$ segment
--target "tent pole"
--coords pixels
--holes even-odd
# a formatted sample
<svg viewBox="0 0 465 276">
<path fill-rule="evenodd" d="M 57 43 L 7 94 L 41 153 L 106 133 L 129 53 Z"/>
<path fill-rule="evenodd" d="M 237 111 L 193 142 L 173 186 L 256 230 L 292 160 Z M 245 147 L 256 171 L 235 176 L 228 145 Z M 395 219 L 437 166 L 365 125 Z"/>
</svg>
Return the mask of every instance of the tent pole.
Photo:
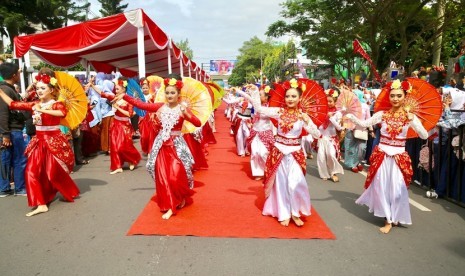
<svg viewBox="0 0 465 276">
<path fill-rule="evenodd" d="M 88 60 L 86 59 L 85 58 L 86 70 L 86 80 L 90 80 L 89 75 L 90 77 L 90 64 Z"/>
<path fill-rule="evenodd" d="M 24 75 L 25 72 L 22 72 L 20 75 L 20 82 L 21 92 L 26 90 L 25 84 L 25 80 Z M 18 59 L 19 63 L 19 68 L 24 71 L 22 57 L 21 57 Z"/>
<path fill-rule="evenodd" d="M 189 63 L 188 66 L 189 77 L 193 77 L 191 75 L 191 66 Z"/>
<path fill-rule="evenodd" d="M 183 55 L 181 51 L 180 60 L 179 58 L 180 64 L 180 74 L 181 78 L 184 77 L 183 74 Z"/>
<path fill-rule="evenodd" d="M 172 70 L 171 57 L 171 38 L 169 38 L 168 49 L 167 47 L 168 52 L 167 50 L 168 56 L 167 56 L 168 58 L 168 73 L 171 74 L 172 74 Z"/>
<path fill-rule="evenodd" d="M 146 75 L 145 59 L 144 38 L 144 27 L 139 27 L 137 30 L 137 40 L 138 58 L 139 74 L 139 78 L 145 77 Z"/>
</svg>

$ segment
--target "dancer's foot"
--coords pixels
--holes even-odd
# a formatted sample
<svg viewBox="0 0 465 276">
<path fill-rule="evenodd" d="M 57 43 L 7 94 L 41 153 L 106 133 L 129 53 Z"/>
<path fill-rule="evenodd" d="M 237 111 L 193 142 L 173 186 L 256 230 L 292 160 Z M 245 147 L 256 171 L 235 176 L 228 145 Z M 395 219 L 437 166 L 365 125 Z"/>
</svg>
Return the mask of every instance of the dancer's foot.
<svg viewBox="0 0 465 276">
<path fill-rule="evenodd" d="M 184 207 L 186 203 L 185 199 L 184 198 L 181 203 L 176 207 L 179 209 L 180 209 Z"/>
<path fill-rule="evenodd" d="M 357 167 L 359 171 L 363 171 L 364 168 L 363 165 L 359 164 L 358 163 Z"/>
<path fill-rule="evenodd" d="M 166 213 L 162 215 L 162 219 L 168 220 L 173 214 L 173 212 L 170 208 Z"/>
<path fill-rule="evenodd" d="M 329 179 L 325 178 L 322 178 L 322 180 L 327 181 Z"/>
<path fill-rule="evenodd" d="M 259 181 L 263 179 L 263 177 L 255 177 L 254 180 Z"/>
<path fill-rule="evenodd" d="M 379 230 L 383 233 L 386 234 L 388 234 L 392 228 L 392 224 L 387 222 L 386 220 L 385 222 L 385 226 L 380 228 Z"/>
<path fill-rule="evenodd" d="M 333 182 L 339 182 L 339 178 L 335 175 L 334 174 L 331 178 Z"/>
<path fill-rule="evenodd" d="M 124 171 L 122 170 L 124 169 L 120 168 L 118 169 L 117 169 L 113 171 L 110 172 L 111 175 L 118 174 L 116 173 L 121 173 Z"/>
<path fill-rule="evenodd" d="M 292 215 L 292 219 L 297 226 L 300 227 L 304 225 L 304 223 L 299 217 L 293 216 Z"/>
<path fill-rule="evenodd" d="M 130 171 L 133 171 L 135 167 L 135 165 L 131 163 L 129 166 Z"/>
<path fill-rule="evenodd" d="M 43 213 L 48 211 L 48 209 L 47 205 L 39 205 L 36 209 L 26 214 L 27 217 L 30 217 L 38 214 Z"/>
<path fill-rule="evenodd" d="M 357 167 L 353 167 L 352 169 L 351 167 L 352 172 L 357 173 L 359 172 L 359 169 Z"/>
<path fill-rule="evenodd" d="M 308 159 L 313 159 L 314 158 L 312 154 L 309 154 L 308 157 Z"/>
<path fill-rule="evenodd" d="M 289 225 L 290 219 L 285 219 L 287 220 L 280 221 L 280 224 L 287 227 Z"/>
</svg>

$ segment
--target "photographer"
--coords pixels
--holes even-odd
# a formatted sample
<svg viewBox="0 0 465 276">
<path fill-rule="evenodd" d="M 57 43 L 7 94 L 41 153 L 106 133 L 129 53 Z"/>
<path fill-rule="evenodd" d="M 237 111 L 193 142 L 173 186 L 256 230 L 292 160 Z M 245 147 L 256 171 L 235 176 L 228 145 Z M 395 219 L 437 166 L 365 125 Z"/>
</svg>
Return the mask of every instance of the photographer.
<svg viewBox="0 0 465 276">
<path fill-rule="evenodd" d="M 0 197 L 5 197 L 13 194 L 17 195 L 26 196 L 25 183 L 25 177 L 24 173 L 26 165 L 27 159 L 24 154 L 26 146 L 22 131 L 24 127 L 26 118 L 25 114 L 20 111 L 16 111 L 10 110 L 7 104 L 0 98 L 0 125 L 1 149 L 1 157 L 0 192 Z M 10 98 L 16 101 L 20 101 L 20 96 L 15 89 L 14 84 L 19 83 L 21 71 L 17 65 L 12 63 L 4 63 L 0 65 L 0 73 L 4 80 L 3 82 L 0 82 L 0 89 L 4 91 Z M 11 167 L 13 171 L 15 187 L 14 192 L 10 186 Z"/>
</svg>

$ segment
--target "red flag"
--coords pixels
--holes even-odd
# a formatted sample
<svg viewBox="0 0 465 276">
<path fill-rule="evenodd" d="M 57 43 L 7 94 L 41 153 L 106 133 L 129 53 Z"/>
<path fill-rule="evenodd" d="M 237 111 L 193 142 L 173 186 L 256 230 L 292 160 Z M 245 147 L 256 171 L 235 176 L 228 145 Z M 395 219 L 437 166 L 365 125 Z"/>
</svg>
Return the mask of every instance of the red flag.
<svg viewBox="0 0 465 276">
<path fill-rule="evenodd" d="M 356 53 L 360 54 L 363 58 L 369 62 L 372 69 L 374 73 L 377 80 L 381 82 L 381 78 L 377 71 L 377 70 L 370 57 L 363 48 L 360 43 L 356 38 L 353 42 L 353 45 L 354 53 Z"/>
</svg>

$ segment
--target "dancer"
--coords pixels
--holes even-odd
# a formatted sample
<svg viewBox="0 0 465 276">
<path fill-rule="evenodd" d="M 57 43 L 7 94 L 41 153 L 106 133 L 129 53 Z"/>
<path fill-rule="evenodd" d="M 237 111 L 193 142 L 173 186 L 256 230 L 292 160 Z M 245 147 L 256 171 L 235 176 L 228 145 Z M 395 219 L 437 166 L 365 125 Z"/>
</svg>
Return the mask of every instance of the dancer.
<svg viewBox="0 0 465 276">
<path fill-rule="evenodd" d="M 25 172 L 25 176 L 28 204 L 36 209 L 26 214 L 26 216 L 31 216 L 49 211 L 47 206 L 55 197 L 57 192 L 60 192 L 67 201 L 73 202 L 80 192 L 75 183 L 69 175 L 73 168 L 74 164 L 74 155 L 66 138 L 61 132 L 59 128 L 60 118 L 65 117 L 67 113 L 64 103 L 56 101 L 58 94 L 57 80 L 53 71 L 48 68 L 42 68 L 36 78 L 36 92 L 39 98 L 39 102 L 21 102 L 13 101 L 0 89 L 0 96 L 8 105 L 12 109 L 29 111 L 33 111 L 33 118 L 36 129 L 36 135 L 32 138 L 25 151 L 26 156 L 28 157 Z"/>
<path fill-rule="evenodd" d="M 180 97 L 180 93 L 183 83 L 177 75 L 176 78 L 165 79 L 165 95 L 167 103 L 144 103 L 133 98 L 128 95 L 118 95 L 117 99 L 122 98 L 137 107 L 150 112 L 155 112 L 161 123 L 161 129 L 155 140 L 146 165 L 147 169 L 155 181 L 156 192 L 157 196 L 157 203 L 160 209 L 165 214 L 161 215 L 163 219 L 169 219 L 172 215 L 176 213 L 176 209 L 184 207 L 187 198 L 193 194 L 193 177 L 192 172 L 193 158 L 181 134 L 181 128 L 185 119 L 197 127 L 201 127 L 201 122 L 183 103 L 179 103 Z"/>
<path fill-rule="evenodd" d="M 342 114 L 336 111 L 335 102 L 337 98 L 338 94 L 335 90 L 331 89 L 327 92 L 328 110 L 329 111 L 327 121 L 318 128 L 322 136 L 318 140 L 318 145 L 317 162 L 319 175 L 324 181 L 330 178 L 335 182 L 339 181 L 337 174 L 344 174 L 344 170 L 339 162 L 340 156 L 340 149 L 339 138 L 337 135 L 337 131 L 342 131 L 342 127 L 340 124 L 342 118 Z"/>
<path fill-rule="evenodd" d="M 251 128 L 250 135 L 247 140 L 247 148 L 249 148 L 251 153 L 251 160 L 250 160 L 252 175 L 256 180 L 260 180 L 264 177 L 266 161 L 270 151 L 274 143 L 273 126 L 269 117 L 267 117 L 262 114 L 257 113 L 253 115 L 253 127 Z M 270 86 L 266 86 L 259 89 L 260 101 L 262 106 L 267 108 L 271 90 Z"/>
<path fill-rule="evenodd" d="M 244 157 L 251 154 L 248 150 L 246 142 L 250 134 L 250 129 L 252 125 L 251 117 L 251 113 L 252 105 L 247 99 L 243 98 L 239 105 L 239 110 L 234 118 L 232 125 L 233 132 L 234 138 L 236 145 L 237 155 Z M 247 90 L 251 89 L 251 85 Z M 252 86 L 255 88 L 257 86 Z"/>
<path fill-rule="evenodd" d="M 411 84 L 407 81 L 400 82 L 398 79 L 390 85 L 389 101 L 392 106 L 390 110 L 376 112 L 370 120 L 362 121 L 352 114 L 348 114 L 347 117 L 356 124 L 363 127 L 368 127 L 376 124 L 381 123 L 381 136 L 379 145 L 375 147 L 370 159 L 371 164 L 365 184 L 365 190 L 361 196 L 356 200 L 357 204 L 369 206 L 369 212 L 373 212 L 376 217 L 385 217 L 385 225 L 379 229 L 381 232 L 386 234 L 390 232 L 392 225 L 403 224 L 412 224 L 411 219 L 408 194 L 408 186 L 411 181 L 413 173 L 410 156 L 405 150 L 405 146 L 408 128 L 412 128 L 423 140 L 427 138 L 428 134 L 418 118 L 413 114 L 409 113 L 409 109 L 404 109 L 403 104 L 406 95 L 411 92 Z"/>
<path fill-rule="evenodd" d="M 112 94 L 103 93 L 93 82 L 91 78 L 90 86 L 104 98 L 106 98 L 111 101 L 112 105 L 116 110 L 113 121 L 110 126 L 110 158 L 111 162 L 110 166 L 111 174 L 123 173 L 122 167 L 125 161 L 129 163 L 129 168 L 132 172 L 139 162 L 141 158 L 140 154 L 133 144 L 132 137 L 134 131 L 130 122 L 130 119 L 133 115 L 133 106 L 125 101 L 120 99 L 115 101 Z M 120 77 L 115 84 L 116 95 L 122 95 L 126 94 L 127 79 L 124 77 Z"/>
<path fill-rule="evenodd" d="M 274 145 L 267 160 L 264 180 L 266 200 L 263 209 L 262 214 L 277 217 L 281 225 L 288 226 L 291 218 L 297 226 L 301 226 L 305 223 L 300 219 L 301 214 L 308 216 L 311 214 L 311 210 L 310 195 L 305 177 L 306 169 L 305 157 L 301 145 L 300 137 L 303 129 L 314 136 L 315 138 L 320 137 L 320 133 L 317 128 L 308 115 L 302 112 L 298 109 L 300 98 L 302 94 L 301 85 L 294 79 L 284 82 L 285 91 L 285 101 L 286 107 L 282 108 L 272 107 L 262 107 L 257 88 L 252 91 L 252 97 L 254 109 L 258 114 L 278 120 L 278 131 Z"/>
<path fill-rule="evenodd" d="M 159 121 L 157 119 L 155 113 L 151 112 L 147 112 L 146 115 L 139 120 L 140 142 L 142 152 L 146 157 L 150 153 L 156 136 L 157 136 L 161 126 Z M 140 80 L 141 86 L 146 102 L 153 103 L 154 101 L 154 96 L 149 92 L 150 82 L 145 78 Z"/>
</svg>

